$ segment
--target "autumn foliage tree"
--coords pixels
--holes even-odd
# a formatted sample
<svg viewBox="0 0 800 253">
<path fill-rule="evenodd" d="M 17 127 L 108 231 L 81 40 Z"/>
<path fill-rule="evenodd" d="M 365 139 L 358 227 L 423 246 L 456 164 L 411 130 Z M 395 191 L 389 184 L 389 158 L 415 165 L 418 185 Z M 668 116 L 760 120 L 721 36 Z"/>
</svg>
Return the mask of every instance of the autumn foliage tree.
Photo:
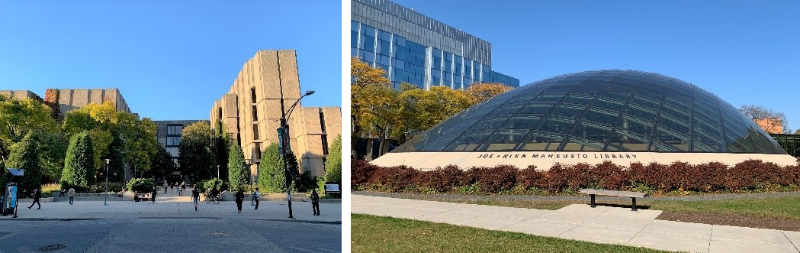
<svg viewBox="0 0 800 253">
<path fill-rule="evenodd" d="M 471 104 L 477 104 L 495 96 L 504 93 L 513 89 L 513 87 L 510 87 L 503 84 L 495 83 L 481 83 L 479 84 L 475 84 L 471 86 L 464 91 L 466 95 L 470 100 Z"/>
<path fill-rule="evenodd" d="M 471 106 L 471 100 L 463 91 L 455 90 L 442 86 L 436 86 L 426 90 L 417 88 L 407 89 L 399 95 L 398 99 L 401 107 L 399 110 L 400 118 L 397 122 L 397 128 L 401 131 L 396 131 L 392 137 L 397 140 L 405 141 L 406 137 L 409 133 L 418 133 L 426 130 L 446 119 Z"/>
<path fill-rule="evenodd" d="M 379 68 L 374 68 L 356 58 L 351 58 L 351 116 L 354 127 L 353 138 L 376 138 L 381 140 L 380 155 L 388 152 L 388 140 L 392 139 L 403 142 L 415 134 L 422 132 L 451 117 L 463 110 L 475 104 L 507 91 L 512 88 L 501 84 L 477 84 L 472 86 L 465 91 L 455 90 L 445 86 L 434 86 L 426 90 L 403 82 L 398 89 L 393 88 L 390 81 L 386 77 L 385 71 Z M 372 142 L 368 142 L 367 147 L 369 153 Z"/>
</svg>

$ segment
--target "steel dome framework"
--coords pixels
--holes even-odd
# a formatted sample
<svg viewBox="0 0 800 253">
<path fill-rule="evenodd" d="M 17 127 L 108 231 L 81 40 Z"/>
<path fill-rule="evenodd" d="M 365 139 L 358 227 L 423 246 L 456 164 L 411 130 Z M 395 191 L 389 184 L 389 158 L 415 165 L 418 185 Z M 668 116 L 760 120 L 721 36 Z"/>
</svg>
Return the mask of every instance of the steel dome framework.
<svg viewBox="0 0 800 253">
<path fill-rule="evenodd" d="M 563 75 L 535 82 L 500 95 L 465 110 L 425 132 L 414 137 L 392 152 L 434 152 L 529 151 L 606 151 L 701 153 L 741 153 L 786 154 L 784 150 L 768 135 L 731 105 L 699 87 L 674 78 L 654 73 L 626 70 L 600 70 Z"/>
</svg>

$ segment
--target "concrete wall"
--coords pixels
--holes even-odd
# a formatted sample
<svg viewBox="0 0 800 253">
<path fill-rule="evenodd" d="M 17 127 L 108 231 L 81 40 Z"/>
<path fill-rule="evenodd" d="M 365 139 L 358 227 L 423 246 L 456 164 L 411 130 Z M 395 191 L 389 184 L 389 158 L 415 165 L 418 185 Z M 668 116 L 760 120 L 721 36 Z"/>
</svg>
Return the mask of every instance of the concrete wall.
<svg viewBox="0 0 800 253">
<path fill-rule="evenodd" d="M 108 89 L 47 89 L 47 91 L 53 91 L 58 93 L 58 106 L 61 116 L 65 117 L 69 111 L 76 110 L 84 107 L 89 104 L 101 104 L 107 101 L 111 101 L 115 106 L 117 111 L 132 113 L 126 102 L 118 89 L 114 88 Z"/>
<path fill-rule="evenodd" d="M 797 164 L 797 158 L 784 154 L 741 154 L 719 153 L 664 153 L 642 152 L 564 152 L 542 151 L 533 151 L 529 152 L 423 152 L 387 153 L 370 163 L 381 166 L 389 166 L 404 165 L 423 170 L 429 170 L 450 165 L 456 165 L 463 169 L 478 166 L 513 165 L 521 169 L 526 168 L 531 165 L 536 166 L 538 170 L 549 170 L 555 163 L 568 164 L 575 164 L 580 163 L 597 164 L 606 161 L 611 161 L 618 165 L 627 166 L 632 163 L 639 162 L 645 164 L 653 162 L 668 164 L 678 161 L 693 164 L 698 164 L 712 162 L 719 162 L 730 165 L 751 159 L 771 162 L 781 165 L 792 165 Z"/>
<path fill-rule="evenodd" d="M 42 101 L 42 98 L 36 94 L 28 90 L 0 90 L 0 95 L 2 95 L 15 100 L 32 99 L 40 101 Z"/>
</svg>

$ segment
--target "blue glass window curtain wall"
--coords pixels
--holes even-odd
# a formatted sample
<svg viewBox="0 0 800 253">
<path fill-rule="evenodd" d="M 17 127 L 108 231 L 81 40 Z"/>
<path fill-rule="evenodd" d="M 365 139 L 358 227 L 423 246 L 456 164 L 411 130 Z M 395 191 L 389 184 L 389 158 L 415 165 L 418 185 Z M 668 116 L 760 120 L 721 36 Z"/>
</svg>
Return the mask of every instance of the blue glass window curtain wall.
<svg viewBox="0 0 800 253">
<path fill-rule="evenodd" d="M 502 94 L 465 110 L 425 132 L 418 135 L 392 152 L 487 151 L 607 151 L 740 153 L 786 154 L 784 150 L 752 121 L 741 114 L 731 105 L 699 87 L 677 79 L 659 74 L 627 70 L 601 70 L 563 75 L 539 81 Z"/>
</svg>

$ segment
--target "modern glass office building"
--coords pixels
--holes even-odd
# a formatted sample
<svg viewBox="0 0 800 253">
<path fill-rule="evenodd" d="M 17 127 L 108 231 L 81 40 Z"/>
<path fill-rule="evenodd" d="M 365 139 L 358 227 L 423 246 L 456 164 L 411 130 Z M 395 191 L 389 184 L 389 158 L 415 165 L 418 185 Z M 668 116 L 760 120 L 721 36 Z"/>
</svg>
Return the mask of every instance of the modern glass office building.
<svg viewBox="0 0 800 253">
<path fill-rule="evenodd" d="M 465 89 L 474 83 L 501 83 L 514 87 L 519 87 L 519 80 L 492 70 L 491 65 L 491 44 L 470 34 L 387 0 L 351 0 L 351 56 L 385 70 L 394 87 L 398 88 L 401 83 L 405 82 L 427 89 L 433 86 L 446 86 L 455 89 Z"/>
<path fill-rule="evenodd" d="M 760 159 L 778 163 L 795 164 L 795 159 L 787 154 L 775 141 L 752 121 L 737 111 L 733 106 L 707 91 L 680 80 L 658 74 L 638 71 L 604 70 L 562 75 L 533 83 L 497 96 L 462 112 L 427 131 L 416 136 L 389 154 L 421 158 L 423 153 L 440 155 L 427 164 L 461 164 L 469 166 L 471 161 L 519 164 L 526 168 L 526 161 L 538 161 L 543 158 L 550 163 L 595 162 L 605 159 L 626 162 L 705 162 L 716 161 L 728 163 L 750 159 Z M 405 162 L 414 159 L 401 159 Z"/>
</svg>

